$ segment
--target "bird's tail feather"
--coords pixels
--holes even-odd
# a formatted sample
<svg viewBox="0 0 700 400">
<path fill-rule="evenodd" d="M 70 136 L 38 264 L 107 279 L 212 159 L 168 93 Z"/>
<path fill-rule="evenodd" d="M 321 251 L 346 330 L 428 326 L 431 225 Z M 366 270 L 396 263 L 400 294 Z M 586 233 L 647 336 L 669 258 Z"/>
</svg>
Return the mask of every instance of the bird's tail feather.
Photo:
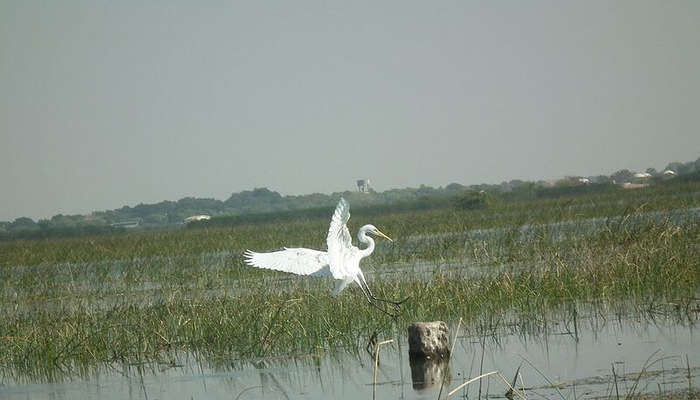
<svg viewBox="0 0 700 400">
<path fill-rule="evenodd" d="M 332 293 L 332 297 L 337 297 L 347 285 L 349 281 L 342 279 L 340 281 L 339 279 Z"/>
</svg>

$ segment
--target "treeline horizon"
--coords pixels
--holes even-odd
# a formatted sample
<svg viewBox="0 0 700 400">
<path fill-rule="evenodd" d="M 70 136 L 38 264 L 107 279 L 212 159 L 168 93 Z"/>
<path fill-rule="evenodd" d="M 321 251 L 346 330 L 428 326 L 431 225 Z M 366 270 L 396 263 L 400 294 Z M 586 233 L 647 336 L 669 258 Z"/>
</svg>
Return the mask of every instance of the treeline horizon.
<svg viewBox="0 0 700 400">
<path fill-rule="evenodd" d="M 20 217 L 11 222 L 0 220 L 0 240 L 63 237 L 121 233 L 135 229 L 156 229 L 183 225 L 185 218 L 195 215 L 210 215 L 212 220 L 188 224 L 192 226 L 223 225 L 263 222 L 272 218 L 279 220 L 291 219 L 295 216 L 305 215 L 310 218 L 327 214 L 327 210 L 333 208 L 342 195 L 353 205 L 355 212 L 368 213 L 381 212 L 392 205 L 408 210 L 450 206 L 464 209 L 484 206 L 484 199 L 474 195 L 480 192 L 498 196 L 505 200 L 511 200 L 569 196 L 580 194 L 619 190 L 621 183 L 653 184 L 668 181 L 698 180 L 700 173 L 700 156 L 697 160 L 684 163 L 672 162 L 661 172 L 649 167 L 645 172 L 650 176 L 645 178 L 636 178 L 634 172 L 624 169 L 609 175 L 567 177 L 554 182 L 513 180 L 496 184 L 461 185 L 455 182 L 439 188 L 422 185 L 417 188 L 391 189 L 381 192 L 371 190 L 366 193 L 355 191 L 334 192 L 330 194 L 282 195 L 265 187 L 235 192 L 226 200 L 188 197 L 175 201 L 166 201 L 150 204 L 139 204 L 133 207 L 125 206 L 118 209 L 93 212 L 87 215 L 67 215 L 59 214 L 49 219 L 41 219 L 37 222 L 27 217 Z M 670 170 L 674 175 L 663 174 Z"/>
</svg>

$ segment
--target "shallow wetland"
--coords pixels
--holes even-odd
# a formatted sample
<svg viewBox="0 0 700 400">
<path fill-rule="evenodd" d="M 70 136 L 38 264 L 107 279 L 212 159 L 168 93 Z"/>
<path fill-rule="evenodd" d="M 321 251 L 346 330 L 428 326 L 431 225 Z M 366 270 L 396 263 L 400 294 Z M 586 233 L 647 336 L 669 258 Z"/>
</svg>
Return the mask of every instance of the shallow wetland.
<svg viewBox="0 0 700 400">
<path fill-rule="evenodd" d="M 243 265 L 239 255 L 247 248 L 266 251 L 283 245 L 322 248 L 327 220 L 303 219 L 279 225 L 273 221 L 251 225 L 147 232 L 81 238 L 0 242 L 0 398 L 134 398 L 213 399 L 224 398 L 438 398 L 443 376 L 442 398 L 468 379 L 488 372 L 497 372 L 454 393 L 451 398 L 504 397 L 518 370 L 515 398 L 616 398 L 696 392 L 700 386 L 700 347 L 696 335 L 700 308 L 700 184 L 685 184 L 600 195 L 583 195 L 567 199 L 496 202 L 481 210 L 434 209 L 364 217 L 361 210 L 350 220 L 350 229 L 371 221 L 397 240 L 392 244 L 382 243 L 362 267 L 376 294 L 391 298 L 412 297 L 395 321 L 367 307 L 358 288 L 347 290 L 337 299 L 329 297 L 333 282 L 252 269 Z M 457 338 L 449 365 L 412 366 L 407 356 L 406 325 L 419 320 L 445 320 Z M 380 349 L 376 386 L 372 339 L 394 341 Z"/>
<path fill-rule="evenodd" d="M 372 398 L 373 394 L 378 398 L 419 399 L 439 397 L 442 376 L 446 377 L 442 397 L 471 377 L 498 370 L 509 381 L 519 372 L 516 388 L 525 388 L 523 395 L 528 398 L 582 398 L 626 398 L 651 393 L 669 394 L 697 388 L 700 377 L 700 353 L 696 351 L 700 343 L 696 333 L 700 304 L 696 302 L 691 313 L 679 312 L 668 306 L 651 310 L 636 310 L 628 305 L 616 310 L 591 305 L 578 316 L 576 330 L 571 314 L 551 312 L 546 320 L 525 322 L 505 317 L 495 328 L 492 321 L 479 321 L 474 327 L 460 331 L 449 366 L 443 363 L 424 365 L 409 361 L 405 342 L 398 341 L 382 348 L 375 387 L 372 355 L 364 351 L 358 353 L 338 352 L 246 359 L 202 358 L 193 354 L 173 353 L 167 361 L 143 364 L 116 364 L 95 369 L 85 376 L 60 376 L 51 383 L 37 383 L 9 380 L 0 390 L 0 397 L 10 399 L 73 399 L 88 398 L 115 399 L 190 398 L 219 399 L 330 399 Z M 454 398 L 478 398 L 480 388 L 482 398 L 504 398 L 507 387 L 499 377 L 493 375 L 483 380 L 481 387 L 476 382 L 453 394 Z"/>
</svg>

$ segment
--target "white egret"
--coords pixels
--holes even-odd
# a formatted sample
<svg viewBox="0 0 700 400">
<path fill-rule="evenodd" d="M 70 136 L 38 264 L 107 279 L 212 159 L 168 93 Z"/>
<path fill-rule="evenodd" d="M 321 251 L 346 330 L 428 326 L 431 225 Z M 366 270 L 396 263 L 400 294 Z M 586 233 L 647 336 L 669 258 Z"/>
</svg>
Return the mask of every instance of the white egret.
<svg viewBox="0 0 700 400">
<path fill-rule="evenodd" d="M 407 300 L 395 301 L 377 298 L 371 291 L 359 266 L 361 259 L 372 254 L 375 248 L 375 242 L 368 234 L 374 235 L 393 241 L 390 237 L 386 235 L 373 225 L 369 224 L 361 227 L 358 233 L 358 238 L 360 242 L 368 246 L 362 250 L 352 245 L 352 240 L 346 224 L 350 217 L 349 204 L 345 199 L 341 198 L 331 219 L 327 237 L 328 252 L 304 248 L 283 248 L 283 250 L 265 253 L 258 253 L 248 250 L 244 254 L 246 264 L 255 267 L 317 277 L 331 276 L 338 281 L 332 295 L 337 296 L 352 280 L 358 284 L 370 304 L 387 314 L 394 316 L 376 305 L 376 301 L 380 301 L 393 304 L 398 311 L 400 305 Z"/>
</svg>

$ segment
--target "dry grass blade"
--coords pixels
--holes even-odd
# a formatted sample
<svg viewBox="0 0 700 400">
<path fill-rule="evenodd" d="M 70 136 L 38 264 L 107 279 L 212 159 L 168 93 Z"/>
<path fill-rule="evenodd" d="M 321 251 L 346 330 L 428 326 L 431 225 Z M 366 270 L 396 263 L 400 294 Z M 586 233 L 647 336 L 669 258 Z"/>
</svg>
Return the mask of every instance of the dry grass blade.
<svg viewBox="0 0 700 400">
<path fill-rule="evenodd" d="M 494 374 L 498 374 L 500 372 L 498 371 L 492 371 L 478 376 L 467 381 L 458 386 L 454 389 L 448 393 L 448 397 L 454 394 L 460 390 L 473 382 L 489 376 Z"/>
<path fill-rule="evenodd" d="M 509 389 L 511 393 L 515 394 L 515 395 L 524 400 L 528 399 L 516 389 L 515 389 L 514 385 L 511 385 L 503 375 L 502 373 L 498 372 L 498 375 L 504 382 Z M 516 372 L 516 379 L 518 375 Z"/>
<path fill-rule="evenodd" d="M 556 390 L 560 397 L 564 400 L 566 400 L 566 398 L 559 389 L 557 385 L 555 384 L 544 374 L 534 365 L 528 360 L 524 357 L 521 356 L 521 358 L 537 371 L 550 385 L 552 387 Z"/>
<path fill-rule="evenodd" d="M 376 393 L 377 375 L 378 371 L 379 355 L 380 347 L 383 345 L 393 343 L 394 339 L 390 339 L 377 343 L 376 347 L 375 356 L 374 372 L 373 391 L 373 400 L 376 399 Z"/>
<path fill-rule="evenodd" d="M 454 351 L 454 348 L 456 344 L 456 340 L 458 335 L 459 330 L 463 321 L 464 320 L 460 317 L 456 330 L 454 335 L 450 352 L 450 359 Z M 446 375 L 444 372 L 442 377 L 441 384 L 438 396 L 438 399 L 440 399 L 446 379 Z M 446 369 L 449 364 L 449 358 L 446 364 L 445 369 Z"/>
</svg>

